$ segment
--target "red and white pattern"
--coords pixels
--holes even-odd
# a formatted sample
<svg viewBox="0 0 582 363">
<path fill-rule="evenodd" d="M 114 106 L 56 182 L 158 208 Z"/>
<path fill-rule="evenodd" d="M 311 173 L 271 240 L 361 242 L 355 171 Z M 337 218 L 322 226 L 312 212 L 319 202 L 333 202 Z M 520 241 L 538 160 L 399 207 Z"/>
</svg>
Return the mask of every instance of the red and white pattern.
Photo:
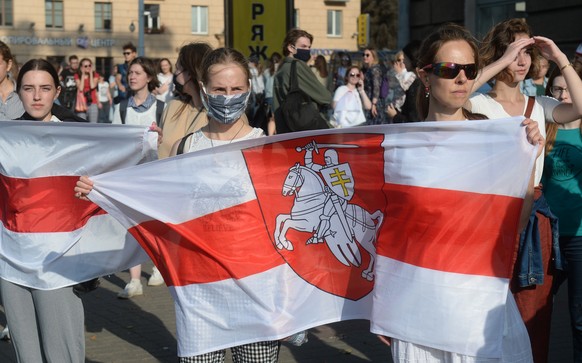
<svg viewBox="0 0 582 363">
<path fill-rule="evenodd" d="M 57 123 L 1 121 L 0 129 L 0 277 L 21 285 L 48 290 L 70 285 L 124 269 L 147 259 L 142 249 L 120 224 L 95 204 L 74 198 L 73 188 L 80 175 L 93 175 L 155 159 L 157 134 L 145 131 L 143 127 Z"/>
</svg>

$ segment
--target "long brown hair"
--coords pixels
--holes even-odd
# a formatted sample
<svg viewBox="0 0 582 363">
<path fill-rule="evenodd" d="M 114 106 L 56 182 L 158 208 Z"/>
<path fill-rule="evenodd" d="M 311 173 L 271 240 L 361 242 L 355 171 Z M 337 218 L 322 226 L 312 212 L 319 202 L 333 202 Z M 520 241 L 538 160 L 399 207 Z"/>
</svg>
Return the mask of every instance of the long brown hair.
<svg viewBox="0 0 582 363">
<path fill-rule="evenodd" d="M 502 22 L 494 26 L 487 34 L 484 38 L 479 53 L 483 61 L 483 66 L 487 66 L 501 58 L 510 44 L 514 42 L 517 34 L 525 34 L 529 37 L 532 37 L 532 31 L 529 25 L 522 19 L 514 18 Z M 539 66 L 539 52 L 536 47 L 531 46 L 528 51 L 531 55 L 531 65 L 526 78 L 535 77 Z M 508 82 L 513 82 L 513 78 L 507 67 L 494 77 L 497 80 Z"/>
<path fill-rule="evenodd" d="M 480 69 L 480 62 L 477 42 L 467 29 L 459 25 L 452 23 L 448 23 L 440 27 L 426 38 L 425 38 L 420 47 L 418 54 L 417 66 L 420 69 L 430 64 L 434 63 L 436 55 L 442 46 L 446 43 L 452 41 L 463 41 L 467 42 L 473 51 L 477 69 Z M 425 96 L 423 87 L 419 87 L 417 94 L 417 105 L 418 113 L 421 119 L 425 120 L 428 115 L 429 105 L 429 97 Z M 463 108 L 463 115 L 468 119 L 486 119 L 485 115 L 475 114 Z"/>
<path fill-rule="evenodd" d="M 545 154 L 546 157 L 550 152 L 554 146 L 558 129 L 557 123 L 553 122 L 546 122 L 546 131 Z M 554 97 L 551 93 L 551 88 L 553 85 L 555 78 L 563 75 L 558 67 L 555 67 L 551 73 L 548 79 L 545 92 L 546 96 Z M 574 62 L 573 65 L 574 70 L 577 72 L 578 76 L 582 79 L 582 63 L 578 62 Z M 579 128 L 582 135 L 582 121 Z"/>
<path fill-rule="evenodd" d="M 328 73 L 327 64 L 325 57 L 322 55 L 318 55 L 315 60 L 314 64 L 315 68 L 320 76 L 320 77 L 324 78 L 328 77 Z"/>
<path fill-rule="evenodd" d="M 195 90 L 199 92 L 198 80 L 200 79 L 200 68 L 204 57 L 213 49 L 208 43 L 202 42 L 192 42 L 181 47 L 179 53 L 178 58 L 176 63 L 179 64 L 183 71 L 187 71 L 191 79 L 187 82 L 192 82 Z M 174 119 L 179 119 L 181 115 L 192 100 L 192 96 L 182 92 L 178 97 L 182 103 L 172 117 Z"/>
</svg>

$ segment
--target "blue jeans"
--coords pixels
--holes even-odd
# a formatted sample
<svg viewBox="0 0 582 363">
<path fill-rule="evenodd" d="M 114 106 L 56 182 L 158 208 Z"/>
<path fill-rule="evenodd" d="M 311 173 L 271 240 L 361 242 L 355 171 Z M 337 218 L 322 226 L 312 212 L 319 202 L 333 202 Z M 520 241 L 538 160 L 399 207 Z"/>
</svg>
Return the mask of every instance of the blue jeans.
<svg viewBox="0 0 582 363">
<path fill-rule="evenodd" d="M 578 363 L 582 363 L 582 236 L 573 236 L 575 237 L 562 236 L 560 239 L 560 247 L 565 263 L 565 272 L 567 280 L 570 318 L 573 340 L 573 362 Z"/>
</svg>

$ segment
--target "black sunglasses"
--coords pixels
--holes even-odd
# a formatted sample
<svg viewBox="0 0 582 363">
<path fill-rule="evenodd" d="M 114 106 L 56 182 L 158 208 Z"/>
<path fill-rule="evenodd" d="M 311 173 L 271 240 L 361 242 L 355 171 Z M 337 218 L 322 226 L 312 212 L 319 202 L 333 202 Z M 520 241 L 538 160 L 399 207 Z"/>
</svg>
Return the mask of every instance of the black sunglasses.
<svg viewBox="0 0 582 363">
<path fill-rule="evenodd" d="M 360 76 L 359 72 L 358 74 L 352 73 L 350 73 L 349 76 L 354 77 L 359 77 Z"/>
<path fill-rule="evenodd" d="M 476 78 L 477 74 L 477 68 L 476 64 L 460 64 L 445 62 L 430 64 L 422 68 L 422 69 L 426 71 L 431 71 L 435 75 L 441 78 L 448 79 L 452 79 L 456 78 L 459 74 L 461 70 L 465 70 L 465 75 L 467 79 L 472 80 Z"/>
<path fill-rule="evenodd" d="M 123 52 L 124 55 L 129 55 L 133 52 Z"/>
</svg>

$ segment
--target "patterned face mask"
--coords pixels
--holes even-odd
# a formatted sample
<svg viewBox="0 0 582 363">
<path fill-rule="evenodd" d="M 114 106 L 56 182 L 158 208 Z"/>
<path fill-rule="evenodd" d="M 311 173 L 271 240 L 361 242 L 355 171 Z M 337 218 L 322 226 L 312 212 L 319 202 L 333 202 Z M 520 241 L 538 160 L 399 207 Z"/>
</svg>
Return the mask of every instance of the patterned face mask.
<svg viewBox="0 0 582 363">
<path fill-rule="evenodd" d="M 239 119 L 241 115 L 245 112 L 250 95 L 250 91 L 244 93 L 231 95 L 213 95 L 207 93 L 205 87 L 202 87 L 200 93 L 203 104 L 206 109 L 209 116 L 221 123 L 226 124 L 230 124 Z"/>
</svg>

